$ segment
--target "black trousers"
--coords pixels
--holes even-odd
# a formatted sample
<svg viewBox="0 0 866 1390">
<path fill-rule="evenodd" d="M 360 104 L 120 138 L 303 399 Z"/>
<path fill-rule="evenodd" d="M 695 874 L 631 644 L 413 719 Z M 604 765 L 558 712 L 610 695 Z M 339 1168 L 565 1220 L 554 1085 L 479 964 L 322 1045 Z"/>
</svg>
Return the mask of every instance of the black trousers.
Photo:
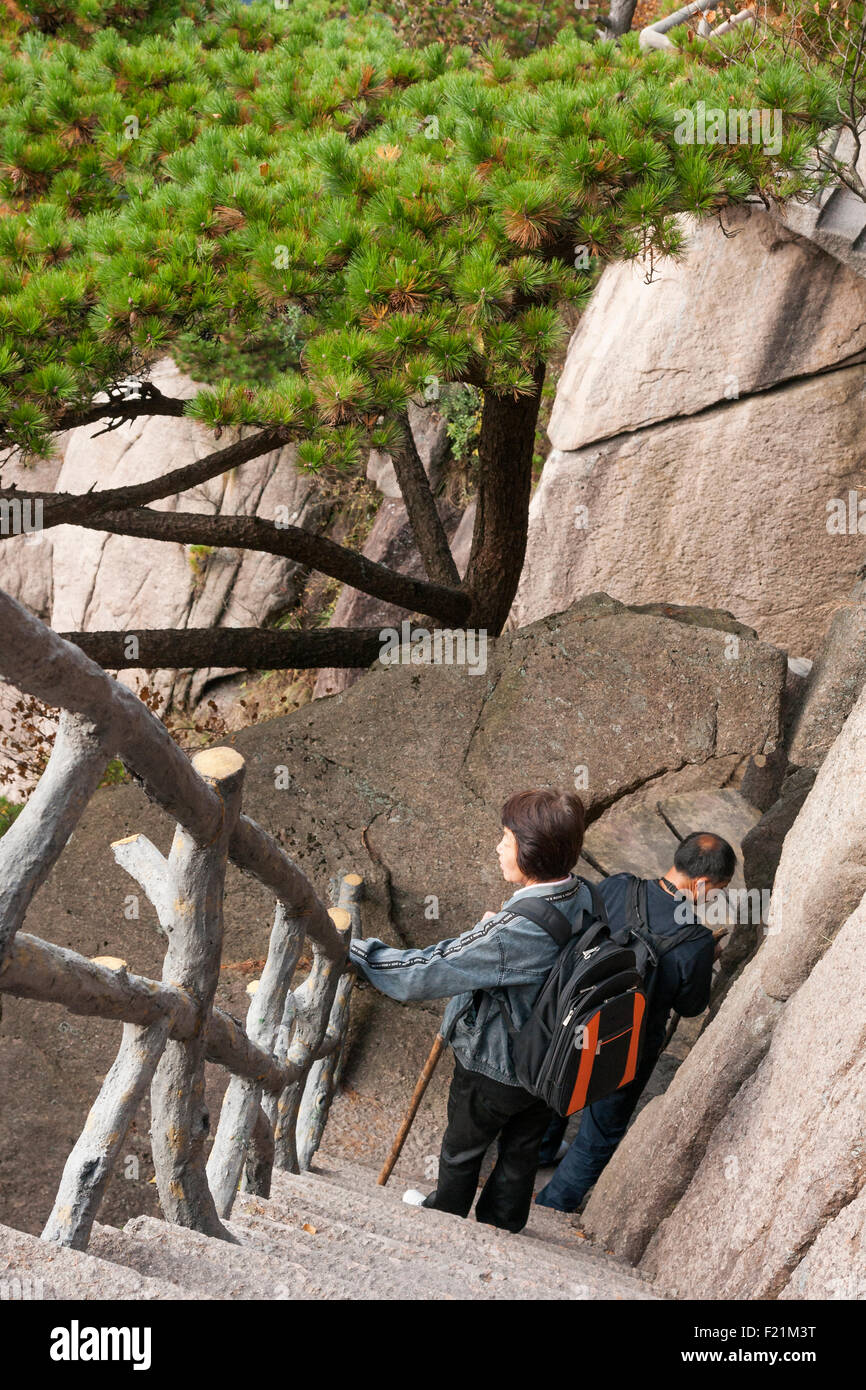
<svg viewBox="0 0 866 1390">
<path fill-rule="evenodd" d="M 467 1217 L 475 1197 L 482 1163 L 490 1143 L 498 1137 L 498 1151 L 495 1165 L 477 1201 L 476 1220 L 518 1233 L 525 1225 L 529 1215 L 540 1146 L 551 1115 L 547 1105 L 518 1087 L 506 1085 L 465 1068 L 456 1060 L 448 1101 L 448 1123 L 441 1148 L 437 1189 L 426 1198 L 424 1206 Z"/>
</svg>

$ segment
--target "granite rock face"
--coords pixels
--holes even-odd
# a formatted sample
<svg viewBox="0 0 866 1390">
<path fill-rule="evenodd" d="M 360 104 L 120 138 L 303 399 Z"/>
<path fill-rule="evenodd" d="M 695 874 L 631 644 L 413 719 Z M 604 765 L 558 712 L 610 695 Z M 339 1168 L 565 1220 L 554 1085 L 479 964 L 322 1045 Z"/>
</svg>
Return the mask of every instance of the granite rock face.
<svg viewBox="0 0 866 1390">
<path fill-rule="evenodd" d="M 785 838 L 794 824 L 815 780 L 815 774 L 811 768 L 792 769 L 781 785 L 780 796 L 743 840 L 744 870 L 747 886 L 763 890 L 772 888 Z"/>
<path fill-rule="evenodd" d="M 658 600 L 729 609 L 766 639 L 799 656 L 812 656 L 841 598 L 852 587 L 864 558 L 861 534 L 828 530 L 828 506 L 856 488 L 861 466 L 860 422 L 866 367 L 854 364 L 866 345 L 866 281 L 758 210 L 732 217 L 727 238 L 712 221 L 692 229 L 689 254 L 681 264 L 664 263 L 654 284 L 646 285 L 639 270 L 624 264 L 606 270 L 572 340 L 549 427 L 552 449 L 532 501 L 527 556 L 511 619 L 522 626 L 598 588 L 629 604 Z"/>
<path fill-rule="evenodd" d="M 866 1179 L 866 1153 L 863 1141 L 863 1098 L 866 1091 L 866 1011 L 862 998 L 866 964 L 866 901 L 851 916 L 777 1019 L 768 1053 L 733 1098 L 712 1133 L 698 1169 L 680 1201 L 652 1239 L 640 1267 L 651 1276 L 664 1271 L 667 1286 L 678 1296 L 693 1298 L 773 1298 L 784 1288 L 817 1235 L 856 1197 Z M 848 1261 L 835 1276 L 851 1269 Z"/>
<path fill-rule="evenodd" d="M 253 626 L 294 605 L 299 593 L 301 567 L 280 557 L 236 550 L 217 550 L 207 553 L 174 543 L 130 538 L 60 526 L 54 533 L 54 598 L 51 625 L 59 631 L 227 626 Z M 93 440 L 91 428 L 71 432 L 56 489 L 79 493 L 93 486 L 113 487 L 150 478 L 195 461 L 217 448 L 211 431 L 191 420 L 152 416 Z M 286 447 L 247 463 L 188 492 L 152 503 L 153 510 L 194 512 L 206 515 L 255 515 L 269 519 L 285 514 L 291 523 L 316 531 L 325 516 L 314 481 L 294 468 L 294 448 Z M 171 703 L 198 698 L 205 685 L 223 671 L 207 669 L 193 672 L 162 672 L 150 682 Z M 165 394 L 182 398 L 193 396 L 198 388 L 169 362 L 158 364 L 151 377 Z M 133 684 L 139 673 L 128 671 L 122 678 Z"/>
</svg>

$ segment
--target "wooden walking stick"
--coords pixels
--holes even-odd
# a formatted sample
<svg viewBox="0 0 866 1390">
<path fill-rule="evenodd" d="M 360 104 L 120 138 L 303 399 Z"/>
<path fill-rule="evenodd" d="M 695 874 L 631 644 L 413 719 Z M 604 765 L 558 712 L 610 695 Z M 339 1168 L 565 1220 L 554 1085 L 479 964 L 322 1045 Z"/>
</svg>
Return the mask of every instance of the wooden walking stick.
<svg viewBox="0 0 866 1390">
<path fill-rule="evenodd" d="M 437 1034 L 429 1055 L 416 1084 L 406 1116 L 395 1139 L 394 1143 L 377 1180 L 377 1185 L 385 1186 L 398 1159 L 428 1085 L 445 1044 L 443 1037 Z"/>
</svg>

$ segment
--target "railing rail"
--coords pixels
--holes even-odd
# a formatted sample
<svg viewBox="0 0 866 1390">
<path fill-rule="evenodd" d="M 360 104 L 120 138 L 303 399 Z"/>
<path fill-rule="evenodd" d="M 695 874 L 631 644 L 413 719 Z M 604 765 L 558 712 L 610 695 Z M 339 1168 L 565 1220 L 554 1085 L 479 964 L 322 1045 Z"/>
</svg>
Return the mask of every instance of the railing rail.
<svg viewBox="0 0 866 1390">
<path fill-rule="evenodd" d="M 150 1087 L 154 1165 L 160 1201 L 166 1219 L 227 1240 L 233 1237 L 224 1225 L 241 1180 L 248 1189 L 267 1196 L 272 1164 L 295 1170 L 308 1167 L 320 1141 L 345 1035 L 351 979 L 345 970 L 349 934 L 359 931 L 362 880 L 353 873 L 342 879 L 335 908 L 327 909 L 305 876 L 271 836 L 241 812 L 245 763 L 235 748 L 209 749 L 189 759 L 137 697 L 0 590 L 0 675 L 23 692 L 64 710 L 48 766 L 22 812 L 0 841 L 0 992 L 61 1004 L 71 1012 L 123 1021 L 122 1044 L 67 1162 L 43 1238 L 85 1249 L 107 1183 L 139 1104 Z M 115 860 L 138 882 L 154 906 L 167 946 L 161 982 L 128 972 L 126 962 L 93 960 L 20 931 L 31 901 L 61 853 L 112 757 L 120 757 L 154 801 L 176 819 L 175 836 L 167 859 L 141 834 L 114 843 Z M 214 1005 L 222 952 L 224 880 L 228 859 L 260 881 L 277 899 L 265 971 L 250 1004 L 246 1029 Z M 210 1159 L 204 1164 L 208 1122 L 204 1099 L 205 1062 L 223 1064 L 232 1073 Z M 308 977 L 292 992 L 292 982 L 305 940 L 309 939 L 314 959 Z"/>
</svg>

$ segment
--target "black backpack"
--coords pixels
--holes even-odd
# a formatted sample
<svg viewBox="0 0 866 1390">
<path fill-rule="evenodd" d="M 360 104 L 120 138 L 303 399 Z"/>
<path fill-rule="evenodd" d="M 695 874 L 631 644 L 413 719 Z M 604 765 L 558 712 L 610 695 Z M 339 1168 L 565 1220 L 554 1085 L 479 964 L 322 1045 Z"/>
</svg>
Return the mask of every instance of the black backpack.
<svg viewBox="0 0 866 1390">
<path fill-rule="evenodd" d="M 520 1086 L 544 1101 L 560 1115 L 570 1115 L 629 1083 L 635 1075 L 643 1042 L 647 997 L 633 946 L 615 941 L 610 932 L 604 905 L 595 887 L 583 880 L 593 896 L 593 914 L 585 913 L 575 926 L 547 898 L 522 898 L 517 912 L 546 930 L 561 950 L 522 1029 L 515 1029 L 504 1006 L 503 1015 L 513 1039 L 512 1053 Z"/>
</svg>

